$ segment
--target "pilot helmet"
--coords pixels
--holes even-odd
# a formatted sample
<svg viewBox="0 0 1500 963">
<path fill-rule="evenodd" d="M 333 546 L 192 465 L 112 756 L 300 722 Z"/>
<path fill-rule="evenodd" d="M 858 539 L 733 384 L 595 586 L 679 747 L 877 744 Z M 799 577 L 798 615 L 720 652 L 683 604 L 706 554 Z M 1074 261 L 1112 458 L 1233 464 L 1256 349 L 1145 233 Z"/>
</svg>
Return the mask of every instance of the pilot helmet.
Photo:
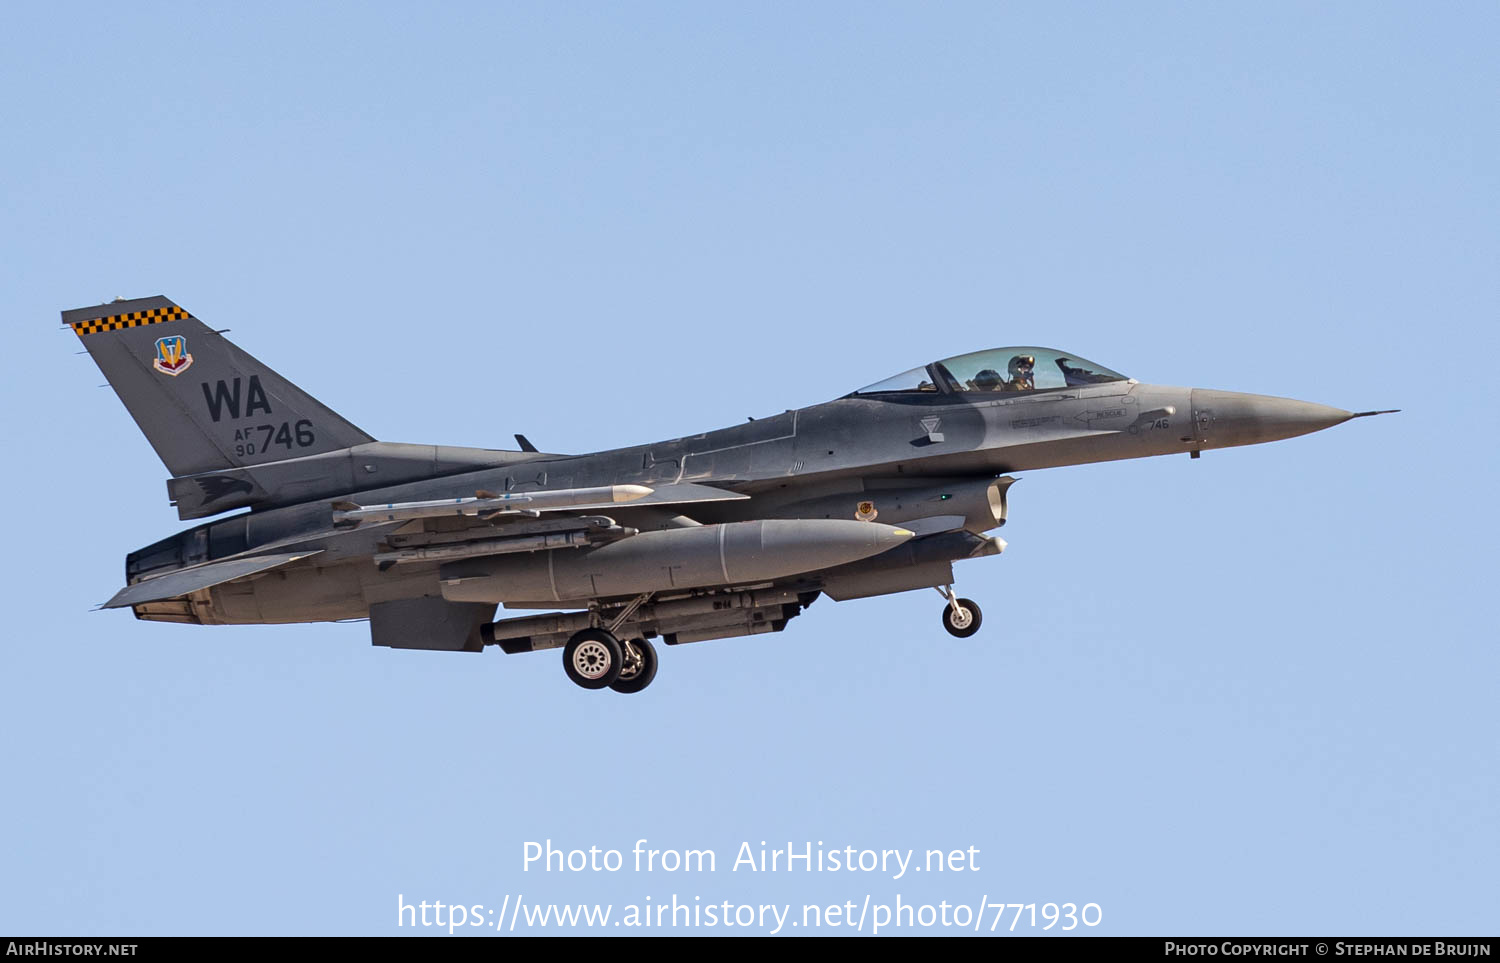
<svg viewBox="0 0 1500 963">
<path fill-rule="evenodd" d="M 996 369 L 986 368 L 976 373 L 972 380 L 973 386 L 980 390 L 994 390 L 1004 381 Z"/>
<path fill-rule="evenodd" d="M 1010 361 L 1008 367 L 1009 372 L 1013 379 L 1019 378 L 1028 382 L 1032 379 L 1035 362 L 1034 356 L 1028 355 L 1016 355 Z"/>
</svg>

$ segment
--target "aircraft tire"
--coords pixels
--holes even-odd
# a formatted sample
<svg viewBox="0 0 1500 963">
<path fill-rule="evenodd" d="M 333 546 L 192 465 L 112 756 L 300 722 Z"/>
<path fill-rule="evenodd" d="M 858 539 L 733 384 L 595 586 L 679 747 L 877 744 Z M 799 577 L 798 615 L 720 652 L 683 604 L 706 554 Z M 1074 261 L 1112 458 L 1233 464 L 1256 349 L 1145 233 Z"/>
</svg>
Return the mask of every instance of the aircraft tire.
<svg viewBox="0 0 1500 963">
<path fill-rule="evenodd" d="M 583 688 L 593 690 L 607 688 L 618 678 L 624 662 L 622 645 L 612 634 L 602 629 L 588 628 L 575 633 L 563 647 L 563 663 L 566 674 L 576 684 Z"/>
<path fill-rule="evenodd" d="M 649 641 L 643 638 L 629 640 L 629 645 L 637 649 L 641 656 L 640 668 L 632 673 L 628 661 L 622 662 L 622 672 L 610 686 L 614 691 L 627 694 L 639 692 L 649 686 L 656 675 L 658 664 L 657 652 Z"/>
<path fill-rule="evenodd" d="M 942 615 L 943 626 L 949 634 L 959 638 L 968 638 L 977 633 L 982 623 L 982 612 L 978 604 L 969 599 L 958 598 L 955 603 L 950 603 L 945 608 Z"/>
</svg>

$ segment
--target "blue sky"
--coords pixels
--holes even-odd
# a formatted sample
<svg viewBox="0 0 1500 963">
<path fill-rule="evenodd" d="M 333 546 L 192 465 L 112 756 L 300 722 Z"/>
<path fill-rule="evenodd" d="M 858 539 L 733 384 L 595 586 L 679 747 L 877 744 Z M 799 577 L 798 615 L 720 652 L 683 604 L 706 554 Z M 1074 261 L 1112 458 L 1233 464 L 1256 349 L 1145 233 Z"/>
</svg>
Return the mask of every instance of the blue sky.
<svg viewBox="0 0 1500 963">
<path fill-rule="evenodd" d="M 1497 344 L 1497 8 L 1492 4 L 1028 4 L 230 5 L 59 3 L 11 8 L 0 63 L 0 291 L 12 345 L 4 392 L 9 616 L 0 651 L 0 930 L 60 933 L 395 933 L 395 896 L 497 906 L 508 893 L 539 901 L 843 902 L 847 900 L 1097 902 L 1111 934 L 1493 934 L 1497 829 L 1492 390 Z M 664 650 L 658 681 L 641 697 L 586 693 L 566 682 L 555 654 L 468 656 L 372 649 L 365 625 L 182 628 L 89 609 L 120 587 L 124 554 L 179 529 L 154 455 L 56 314 L 66 307 L 166 293 L 381 440 L 505 447 L 518 430 L 545 449 L 573 452 L 674 437 L 828 399 L 934 358 L 1005 344 L 1052 344 L 1149 382 L 1252 391 L 1400 414 L 1258 448 L 1028 473 L 1012 491 L 1007 554 L 959 566 L 959 588 L 987 613 L 980 636 L 949 639 L 933 592 L 815 606 L 783 634 Z M 909 876 L 727 872 L 744 840 L 868 848 L 979 848 L 979 873 Z M 549 838 L 561 846 L 713 848 L 715 875 L 523 873 L 522 843 Z"/>
</svg>

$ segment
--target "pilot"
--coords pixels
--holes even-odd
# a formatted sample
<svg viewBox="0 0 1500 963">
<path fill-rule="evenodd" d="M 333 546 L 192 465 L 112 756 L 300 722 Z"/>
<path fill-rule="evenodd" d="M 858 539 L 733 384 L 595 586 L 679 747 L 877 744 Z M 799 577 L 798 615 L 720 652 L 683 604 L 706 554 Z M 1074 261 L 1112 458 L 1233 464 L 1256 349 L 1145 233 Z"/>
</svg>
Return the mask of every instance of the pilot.
<svg viewBox="0 0 1500 963">
<path fill-rule="evenodd" d="M 1033 356 L 1027 355 L 1018 355 L 1009 360 L 1008 369 L 1011 380 L 1003 385 L 1001 391 L 1029 391 L 1034 390 L 1034 370 L 1035 360 Z"/>
<path fill-rule="evenodd" d="M 1004 380 L 996 370 L 988 368 L 977 372 L 970 382 L 971 387 L 978 391 L 994 391 L 1003 390 Z"/>
</svg>

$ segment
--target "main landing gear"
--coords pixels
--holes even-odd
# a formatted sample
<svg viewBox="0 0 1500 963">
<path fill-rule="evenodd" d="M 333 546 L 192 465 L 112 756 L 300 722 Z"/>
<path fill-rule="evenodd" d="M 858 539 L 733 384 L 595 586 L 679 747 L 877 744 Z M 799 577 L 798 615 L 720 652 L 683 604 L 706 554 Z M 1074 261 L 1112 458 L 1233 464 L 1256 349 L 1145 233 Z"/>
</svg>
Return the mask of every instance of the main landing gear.
<svg viewBox="0 0 1500 963">
<path fill-rule="evenodd" d="M 575 633 L 563 648 L 563 663 L 566 674 L 576 684 L 586 689 L 610 688 L 620 693 L 634 693 L 645 689 L 655 677 L 658 663 L 654 647 L 644 637 L 620 642 L 608 629 L 588 628 Z"/>
<path fill-rule="evenodd" d="M 978 604 L 969 599 L 957 598 L 951 585 L 936 589 L 949 601 L 942 614 L 942 625 L 948 633 L 959 638 L 968 638 L 977 633 L 982 623 L 982 612 Z"/>
<path fill-rule="evenodd" d="M 610 686 L 614 691 L 627 694 L 641 691 L 651 684 L 657 672 L 658 663 L 656 651 L 650 642 L 642 637 L 622 644 L 626 652 L 619 676 Z"/>
</svg>

